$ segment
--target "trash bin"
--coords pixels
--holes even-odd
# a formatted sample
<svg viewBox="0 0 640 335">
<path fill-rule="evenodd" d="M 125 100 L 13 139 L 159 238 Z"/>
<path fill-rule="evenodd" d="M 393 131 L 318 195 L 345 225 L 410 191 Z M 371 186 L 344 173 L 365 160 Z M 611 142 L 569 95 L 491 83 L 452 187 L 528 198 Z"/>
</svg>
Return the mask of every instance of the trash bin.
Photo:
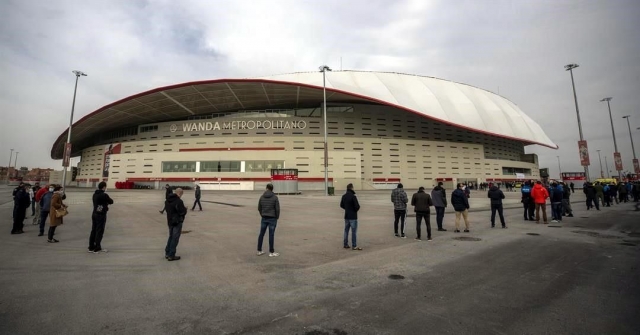
<svg viewBox="0 0 640 335">
<path fill-rule="evenodd" d="M 329 186 L 328 189 L 328 195 L 335 195 L 335 190 L 333 186 Z"/>
</svg>

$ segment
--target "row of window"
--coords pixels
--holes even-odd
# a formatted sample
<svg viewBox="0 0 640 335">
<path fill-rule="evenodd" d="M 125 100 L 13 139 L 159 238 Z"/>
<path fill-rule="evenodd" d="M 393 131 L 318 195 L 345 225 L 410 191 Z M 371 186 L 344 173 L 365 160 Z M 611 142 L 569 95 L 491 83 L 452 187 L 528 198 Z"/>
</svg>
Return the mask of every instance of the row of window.
<svg viewBox="0 0 640 335">
<path fill-rule="evenodd" d="M 244 171 L 242 169 L 242 161 L 202 161 L 198 162 L 194 161 L 168 161 L 162 162 L 162 173 L 183 172 L 270 172 L 273 169 L 280 169 L 284 168 L 284 161 L 265 160 L 267 161 L 260 160 L 258 161 L 245 161 L 245 166 Z"/>
</svg>

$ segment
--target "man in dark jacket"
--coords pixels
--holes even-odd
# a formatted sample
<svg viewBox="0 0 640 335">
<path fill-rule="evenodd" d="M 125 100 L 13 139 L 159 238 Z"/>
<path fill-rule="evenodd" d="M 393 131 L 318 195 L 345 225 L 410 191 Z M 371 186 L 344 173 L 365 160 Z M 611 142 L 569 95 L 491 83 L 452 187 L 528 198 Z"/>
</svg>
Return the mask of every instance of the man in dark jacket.
<svg viewBox="0 0 640 335">
<path fill-rule="evenodd" d="M 587 210 L 588 210 L 593 207 L 594 207 L 594 201 L 595 203 L 595 208 L 600 211 L 598 202 L 596 198 L 596 191 L 593 185 L 589 182 L 587 182 L 584 187 L 583 190 L 586 196 L 586 200 Z"/>
<path fill-rule="evenodd" d="M 445 208 L 447 207 L 446 193 L 442 182 L 438 182 L 438 184 L 431 192 L 431 198 L 434 206 L 436 210 L 436 219 L 438 231 L 447 231 L 443 227 L 443 220 L 445 212 Z"/>
<path fill-rule="evenodd" d="M 562 208 L 563 196 L 564 192 L 561 185 L 560 185 L 555 182 L 551 184 L 551 188 L 552 192 L 550 192 L 551 203 L 552 215 L 552 222 L 558 222 L 562 221 Z"/>
<path fill-rule="evenodd" d="M 570 182 L 570 186 L 569 184 L 572 193 L 575 193 L 574 187 L 575 187 L 574 183 L 572 182 Z"/>
<path fill-rule="evenodd" d="M 26 211 L 30 204 L 31 203 L 29 195 L 25 189 L 25 185 L 21 183 L 21 187 L 19 186 L 15 193 L 14 198 L 14 208 L 13 225 L 12 229 L 11 234 L 21 234 L 25 232 L 23 230 L 24 226 L 24 220 L 26 216 Z"/>
<path fill-rule="evenodd" d="M 173 191 L 168 183 L 167 185 L 166 183 L 165 188 L 165 207 L 160 211 L 159 212 L 163 215 L 166 209 L 166 201 L 173 192 Z"/>
<path fill-rule="evenodd" d="M 524 213 L 524 219 L 527 220 L 534 221 L 535 202 L 533 200 L 531 196 L 532 185 L 530 181 L 526 181 L 524 185 L 522 186 L 521 191 L 522 196 L 521 197 L 521 202 L 523 203 Z"/>
<path fill-rule="evenodd" d="M 93 204 L 92 221 L 92 227 L 89 240 L 88 252 L 93 253 L 107 252 L 107 249 L 101 248 L 101 243 L 105 229 L 107 217 L 107 213 L 110 205 L 114 203 L 113 201 L 106 192 L 106 182 L 99 182 L 98 188 L 94 193 L 92 199 Z"/>
<path fill-rule="evenodd" d="M 348 238 L 349 230 L 351 230 L 352 242 L 352 250 L 362 250 L 362 248 L 357 246 L 357 233 L 358 223 L 357 212 L 359 211 L 360 207 L 359 203 L 354 190 L 353 191 L 353 186 L 351 183 L 347 185 L 346 193 L 343 195 L 340 203 L 340 207 L 345 211 L 344 219 L 345 223 L 343 245 L 345 249 L 349 248 Z"/>
<path fill-rule="evenodd" d="M 195 200 L 191 210 L 195 210 L 196 204 L 198 205 L 200 211 L 202 211 L 202 207 L 200 201 L 201 197 L 201 193 L 200 186 L 198 185 L 196 185 L 195 194 Z"/>
<path fill-rule="evenodd" d="M 258 205 L 258 210 L 261 216 L 261 226 L 257 248 L 257 255 L 260 256 L 264 254 L 262 247 L 265 233 L 268 227 L 269 233 L 269 257 L 276 257 L 280 254 L 275 252 L 274 245 L 275 230 L 276 228 L 280 213 L 280 209 L 278 197 L 273 192 L 273 185 L 267 183 L 266 190 L 260 198 Z"/>
<path fill-rule="evenodd" d="M 503 203 L 502 201 L 505 197 L 502 191 L 498 187 L 494 186 L 489 189 L 488 194 L 488 198 L 490 198 L 491 212 L 491 228 L 495 228 L 495 219 L 496 211 L 498 212 L 501 224 L 502 224 L 502 228 L 507 228 L 503 214 Z"/>
<path fill-rule="evenodd" d="M 417 235 L 416 240 L 421 241 L 421 223 L 423 217 L 426 223 L 427 231 L 427 240 L 431 241 L 430 210 L 430 206 L 434 205 L 430 195 L 424 192 L 424 187 L 420 187 L 417 193 L 413 194 L 411 202 L 411 205 L 414 206 L 414 210 L 416 214 L 416 229 Z"/>
<path fill-rule="evenodd" d="M 398 233 L 398 221 L 401 221 L 401 237 L 406 238 L 405 233 L 405 227 L 406 209 L 408 201 L 407 195 L 403 188 L 403 184 L 399 183 L 396 189 L 393 190 L 391 194 L 391 201 L 394 205 L 394 227 L 395 237 L 400 237 Z"/>
<path fill-rule="evenodd" d="M 167 212 L 167 219 L 169 231 L 169 235 L 166 247 L 165 248 L 165 258 L 169 261 L 181 260 L 181 256 L 176 256 L 176 250 L 180 238 L 184 220 L 187 212 L 187 210 L 181 198 L 183 194 L 183 190 L 181 188 L 177 188 L 174 192 L 170 194 L 165 202 L 165 208 Z"/>
<path fill-rule="evenodd" d="M 468 198 L 464 191 L 464 185 L 458 182 L 457 189 L 452 192 L 451 203 L 455 211 L 456 218 L 455 223 L 455 230 L 454 232 L 458 233 L 460 232 L 459 228 L 460 216 L 464 217 L 465 227 L 464 232 L 469 232 L 468 212 L 469 206 Z"/>
</svg>

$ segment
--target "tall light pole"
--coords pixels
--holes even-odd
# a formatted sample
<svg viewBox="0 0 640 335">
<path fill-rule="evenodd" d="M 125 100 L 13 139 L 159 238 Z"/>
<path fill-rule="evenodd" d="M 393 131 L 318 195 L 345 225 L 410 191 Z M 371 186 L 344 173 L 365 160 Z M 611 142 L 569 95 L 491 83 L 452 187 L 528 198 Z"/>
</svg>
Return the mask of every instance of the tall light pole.
<svg viewBox="0 0 640 335">
<path fill-rule="evenodd" d="M 87 74 L 81 71 L 73 70 L 72 72 L 75 74 L 76 78 L 71 112 L 69 124 L 67 140 L 65 146 L 65 154 L 63 158 L 63 172 L 62 183 L 63 190 L 66 189 L 66 178 L 67 170 L 68 166 L 64 166 L 65 165 L 71 165 L 69 164 L 64 164 L 66 160 L 67 155 L 71 156 L 70 152 L 66 153 L 67 149 L 70 149 L 70 145 L 72 127 L 73 119 L 75 104 L 77 89 L 79 78 L 81 76 L 87 76 Z"/>
<path fill-rule="evenodd" d="M 10 149 L 10 158 L 9 163 L 7 167 L 7 186 L 9 183 L 9 179 L 10 181 L 9 175 L 10 171 L 11 163 L 13 157 L 13 153 L 14 149 Z"/>
<path fill-rule="evenodd" d="M 605 164 L 607 172 L 607 178 L 611 177 L 610 176 L 610 173 L 608 165 L 608 156 L 605 156 Z"/>
<path fill-rule="evenodd" d="M 607 102 L 610 119 L 611 124 L 612 132 L 614 147 L 614 158 L 616 154 L 619 154 L 617 146 L 617 142 L 616 140 L 614 127 L 613 123 L 611 110 L 610 106 L 610 102 L 612 99 L 612 97 L 608 97 L 601 99 L 600 102 L 604 102 L 605 101 Z M 620 181 L 622 181 L 622 174 L 620 170 L 618 170 L 618 176 Z M 616 165 L 616 169 L 617 171 L 617 167 Z"/>
<path fill-rule="evenodd" d="M 323 110 L 324 132 L 324 170 L 325 196 L 328 196 L 328 152 L 327 131 L 327 108 L 326 103 L 327 105 L 326 98 L 326 71 L 332 71 L 327 65 L 323 65 L 318 68 L 323 73 Z"/>
<path fill-rule="evenodd" d="M 632 135 L 629 118 L 630 118 L 630 115 L 625 115 L 627 116 L 623 116 L 627 121 L 629 133 L 631 144 L 633 156 L 633 159 L 634 173 L 640 173 L 636 168 L 638 165 L 638 161 L 636 156 L 634 144 L 633 140 Z"/>
<path fill-rule="evenodd" d="M 557 156 L 559 171 L 559 180 L 562 180 L 562 173 L 561 169 L 560 156 Z"/>
<path fill-rule="evenodd" d="M 14 162 L 14 169 L 16 173 L 16 177 L 18 175 L 17 170 L 17 164 L 18 156 L 19 152 L 17 151 L 16 150 L 16 154 Z"/>
<path fill-rule="evenodd" d="M 565 65 L 565 70 L 570 72 L 572 84 L 574 99 L 577 117 L 578 127 L 580 139 L 580 141 L 584 141 L 583 132 L 582 130 L 580 117 L 578 104 L 576 91 L 575 86 L 574 79 L 572 71 L 575 67 L 576 68 L 580 66 L 576 64 L 567 64 L 569 65 Z M 588 165 L 584 165 L 585 176 L 587 181 L 591 180 L 590 179 L 588 167 Z"/>
<path fill-rule="evenodd" d="M 597 150 L 599 159 L 600 167 L 600 172 L 601 172 L 600 174 L 601 178 L 604 178 L 603 168 L 601 159 L 601 155 L 600 154 L 601 150 Z"/>
</svg>

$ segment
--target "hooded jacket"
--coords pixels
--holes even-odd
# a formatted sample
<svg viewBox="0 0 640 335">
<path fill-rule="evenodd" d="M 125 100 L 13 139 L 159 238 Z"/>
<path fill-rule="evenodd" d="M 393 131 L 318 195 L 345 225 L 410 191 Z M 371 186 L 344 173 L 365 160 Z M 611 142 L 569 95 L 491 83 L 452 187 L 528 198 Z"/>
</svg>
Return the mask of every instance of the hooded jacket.
<svg viewBox="0 0 640 335">
<path fill-rule="evenodd" d="M 455 211 L 464 211 L 465 209 L 469 209 L 469 205 L 468 198 L 464 191 L 458 188 L 452 192 L 451 199 L 451 203 Z"/>
<path fill-rule="evenodd" d="M 491 200 L 491 205 L 502 205 L 502 201 L 505 197 L 503 192 L 496 186 L 492 186 L 489 190 L 488 192 L 488 196 Z"/>
<path fill-rule="evenodd" d="M 258 208 L 260 215 L 264 218 L 272 218 L 279 219 L 280 211 L 279 201 L 277 196 L 270 190 L 266 190 L 260 198 L 258 204 Z"/>
<path fill-rule="evenodd" d="M 546 188 L 541 185 L 543 184 L 538 184 L 536 183 L 533 188 L 531 192 L 531 196 L 535 204 L 544 204 L 546 203 L 546 199 L 549 197 L 549 193 Z"/>
<path fill-rule="evenodd" d="M 399 188 L 394 189 L 391 194 L 391 201 L 394 205 L 394 210 L 406 210 L 408 201 L 408 197 L 406 193 L 403 188 Z"/>
<path fill-rule="evenodd" d="M 340 207 L 345 210 L 344 220 L 358 220 L 357 213 L 359 211 L 360 207 L 358 200 L 356 196 L 355 191 L 348 189 L 344 195 L 343 195 L 340 203 Z"/>
<path fill-rule="evenodd" d="M 431 197 L 433 204 L 434 207 L 447 207 L 446 193 L 444 188 L 440 186 L 436 186 L 431 192 Z"/>
<path fill-rule="evenodd" d="M 420 190 L 412 196 L 411 205 L 414 206 L 414 211 L 417 213 L 430 213 L 430 208 L 433 204 L 432 200 L 430 195 L 424 192 L 424 190 Z"/>
<path fill-rule="evenodd" d="M 167 222 L 170 227 L 176 226 L 184 222 L 185 217 L 187 213 L 187 210 L 181 198 L 177 194 L 171 193 L 167 198 L 165 202 L 165 206 L 167 215 Z"/>
<path fill-rule="evenodd" d="M 92 198 L 93 204 L 93 214 L 105 215 L 109 210 L 108 206 L 114 203 L 107 193 L 103 190 L 98 189 L 94 193 Z"/>
</svg>

